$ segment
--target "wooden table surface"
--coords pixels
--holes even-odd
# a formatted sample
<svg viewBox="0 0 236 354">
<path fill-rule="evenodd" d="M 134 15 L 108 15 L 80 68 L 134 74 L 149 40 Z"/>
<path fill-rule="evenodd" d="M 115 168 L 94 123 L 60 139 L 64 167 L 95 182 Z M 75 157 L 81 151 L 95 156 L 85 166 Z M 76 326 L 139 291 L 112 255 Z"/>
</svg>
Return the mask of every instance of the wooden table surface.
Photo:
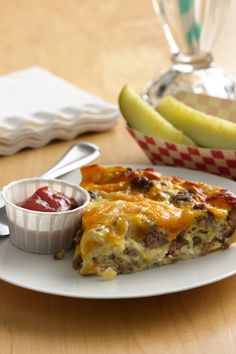
<svg viewBox="0 0 236 354">
<path fill-rule="evenodd" d="M 95 353 L 99 354 L 122 353 L 142 354 L 169 353 L 236 353 L 236 276 L 217 283 L 192 290 L 169 295 L 149 298 L 121 300 L 91 300 L 67 298 L 39 293 L 14 286 L 0 280 L 0 353 L 40 354 Z M 1 36 L 0 75 L 13 71 L 37 65 L 50 70 L 82 88 L 113 102 L 117 100 L 118 92 L 124 84 L 129 83 L 139 92 L 150 79 L 169 66 L 169 51 L 159 24 L 152 9 L 151 1 L 119 0 L 0 0 L 0 30 Z M 9 157 L 0 157 L 0 187 L 14 179 L 37 176 L 51 165 L 70 146 L 71 142 L 54 142 L 47 146 L 36 150 L 25 150 Z M 122 120 L 112 131 L 95 134 L 86 134 L 73 141 L 85 140 L 96 143 L 101 149 L 100 163 L 148 163 L 148 159 L 127 133 Z M 217 44 L 216 51 L 221 65 L 224 61 L 229 70 L 236 70 L 233 64 L 236 58 L 235 48 L 231 50 L 230 60 L 228 55 L 222 56 L 222 52 L 227 51 L 231 44 L 227 35 L 233 29 L 228 25 L 224 38 L 220 38 L 221 44 Z M 232 10 L 229 16 L 232 21 Z"/>
</svg>

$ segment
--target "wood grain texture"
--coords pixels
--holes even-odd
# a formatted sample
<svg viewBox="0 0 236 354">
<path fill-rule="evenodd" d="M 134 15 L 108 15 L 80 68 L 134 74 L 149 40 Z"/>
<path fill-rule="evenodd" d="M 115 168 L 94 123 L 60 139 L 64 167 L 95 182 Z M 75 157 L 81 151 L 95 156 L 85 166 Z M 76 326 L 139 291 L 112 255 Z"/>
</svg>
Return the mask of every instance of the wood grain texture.
<svg viewBox="0 0 236 354">
<path fill-rule="evenodd" d="M 0 354 L 78 354 L 111 354 L 154 354 L 158 353 L 177 354 L 209 354 L 236 353 L 236 276 L 225 280 L 211 285 L 185 292 L 152 298 L 121 300 L 86 300 L 65 298 L 43 294 L 19 288 L 1 281 L 0 286 Z M 159 24 L 152 10 L 150 1 L 120 0 L 0 0 L 0 25 L 1 41 L 0 74 L 36 65 L 43 66 L 73 83 L 108 100 L 116 102 L 118 93 L 125 83 L 129 83 L 139 92 L 150 79 L 169 65 L 169 52 Z M 0 157 L 0 186 L 14 179 L 38 175 L 49 167 L 70 146 L 71 142 L 54 142 L 47 146 L 36 150 L 25 150 L 15 155 L 7 157 Z M 86 134 L 73 141 L 86 140 L 98 144 L 103 152 L 97 162 L 118 164 L 127 163 L 148 163 L 147 158 L 127 132 L 122 121 L 112 131 L 95 134 Z"/>
</svg>

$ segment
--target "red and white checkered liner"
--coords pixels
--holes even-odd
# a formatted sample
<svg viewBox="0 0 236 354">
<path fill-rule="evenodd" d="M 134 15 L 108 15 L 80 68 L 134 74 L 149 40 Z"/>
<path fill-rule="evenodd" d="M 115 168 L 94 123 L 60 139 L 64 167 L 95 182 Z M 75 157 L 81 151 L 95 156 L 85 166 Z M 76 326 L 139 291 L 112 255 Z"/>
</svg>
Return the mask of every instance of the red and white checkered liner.
<svg viewBox="0 0 236 354">
<path fill-rule="evenodd" d="M 236 150 L 232 150 L 210 149 L 176 144 L 150 136 L 144 134 L 128 127 L 127 129 L 147 155 L 153 164 L 162 165 L 176 166 L 205 171 L 230 178 L 236 180 Z M 221 112 L 224 107 L 224 113 L 220 116 L 229 120 L 236 121 L 236 102 L 189 93 L 178 93 L 178 98 L 184 97 L 184 102 L 189 104 L 193 102 L 197 103 L 200 99 L 201 107 L 198 109 L 210 114 L 208 107 L 212 107 L 212 103 L 215 108 L 220 107 Z M 194 108 L 197 108 L 197 104 L 194 104 Z"/>
</svg>

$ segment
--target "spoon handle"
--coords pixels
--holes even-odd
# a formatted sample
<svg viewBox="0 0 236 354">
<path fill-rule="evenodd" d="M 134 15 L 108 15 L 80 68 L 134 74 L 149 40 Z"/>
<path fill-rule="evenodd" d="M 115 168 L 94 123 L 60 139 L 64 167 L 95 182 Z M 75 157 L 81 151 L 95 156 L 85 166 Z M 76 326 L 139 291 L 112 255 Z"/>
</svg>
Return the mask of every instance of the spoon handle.
<svg viewBox="0 0 236 354">
<path fill-rule="evenodd" d="M 56 178 L 89 163 L 95 159 L 100 155 L 100 149 L 95 145 L 90 143 L 84 142 L 80 142 L 80 143 L 72 145 L 68 150 L 50 169 L 43 173 L 40 177 L 45 178 Z"/>
</svg>

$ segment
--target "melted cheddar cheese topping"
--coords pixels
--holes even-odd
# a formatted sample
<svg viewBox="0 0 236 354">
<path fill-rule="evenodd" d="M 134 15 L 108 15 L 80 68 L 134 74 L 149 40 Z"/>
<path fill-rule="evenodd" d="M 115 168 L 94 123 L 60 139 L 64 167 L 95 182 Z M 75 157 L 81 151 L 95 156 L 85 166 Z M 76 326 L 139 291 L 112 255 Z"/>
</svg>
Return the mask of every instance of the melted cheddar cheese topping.
<svg viewBox="0 0 236 354">
<path fill-rule="evenodd" d="M 227 224 L 228 213 L 236 204 L 236 197 L 229 192 L 219 187 L 211 186 L 203 183 L 187 181 L 181 178 L 164 176 L 150 168 L 142 170 L 134 170 L 124 167 L 108 167 L 96 165 L 81 168 L 82 176 L 82 186 L 90 192 L 93 199 L 84 212 L 82 222 L 83 234 L 80 242 L 77 246 L 75 252 L 75 258 L 81 257 L 82 262 L 81 274 L 98 273 L 104 270 L 107 277 L 112 277 L 117 272 L 130 272 L 128 265 L 136 270 L 143 269 L 154 264 L 167 264 L 174 256 L 175 252 L 179 251 L 178 247 L 183 247 L 182 255 L 192 256 L 202 254 L 205 246 L 196 246 L 198 242 L 203 242 L 204 236 L 207 243 L 214 241 L 214 231 L 219 235 Z M 212 246 L 212 250 L 222 247 L 224 241 L 217 242 Z M 114 268 L 115 263 L 119 264 Z"/>
</svg>

